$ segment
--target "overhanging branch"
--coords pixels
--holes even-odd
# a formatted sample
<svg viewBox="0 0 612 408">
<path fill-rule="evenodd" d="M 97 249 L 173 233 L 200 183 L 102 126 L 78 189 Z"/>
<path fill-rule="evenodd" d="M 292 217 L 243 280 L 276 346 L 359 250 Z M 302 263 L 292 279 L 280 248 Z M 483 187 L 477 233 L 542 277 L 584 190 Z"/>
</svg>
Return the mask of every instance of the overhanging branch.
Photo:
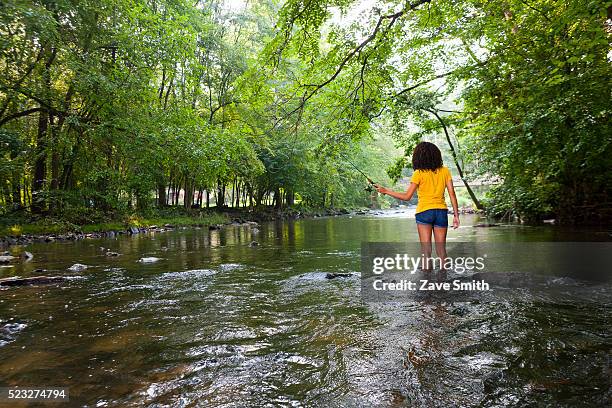
<svg viewBox="0 0 612 408">
<path fill-rule="evenodd" d="M 328 79 L 321 83 L 317 84 L 306 84 L 301 86 L 306 87 L 315 88 L 307 94 L 302 100 L 299 106 L 288 113 L 287 117 L 292 115 L 304 107 L 302 106 L 320 90 L 335 80 L 340 74 L 349 62 L 357 55 L 362 52 L 367 45 L 376 39 L 381 30 L 388 31 L 397 21 L 399 19 L 408 12 L 418 7 L 423 4 L 429 3 L 432 0 L 420 0 L 415 3 L 410 4 L 405 8 L 398 12 L 391 14 L 380 16 L 372 33 L 366 38 L 356 47 L 344 57 L 333 74 Z M 390 21 L 383 27 L 383 25 L 386 21 Z"/>
</svg>

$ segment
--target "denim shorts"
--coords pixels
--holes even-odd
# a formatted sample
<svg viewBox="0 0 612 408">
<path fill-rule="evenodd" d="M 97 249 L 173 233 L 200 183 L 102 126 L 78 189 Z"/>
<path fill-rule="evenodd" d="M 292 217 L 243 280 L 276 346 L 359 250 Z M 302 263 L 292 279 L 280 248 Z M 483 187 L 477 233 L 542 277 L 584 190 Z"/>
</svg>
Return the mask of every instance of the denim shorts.
<svg viewBox="0 0 612 408">
<path fill-rule="evenodd" d="M 421 224 L 432 225 L 433 227 L 448 228 L 448 209 L 430 209 L 416 214 L 416 223 Z"/>
</svg>

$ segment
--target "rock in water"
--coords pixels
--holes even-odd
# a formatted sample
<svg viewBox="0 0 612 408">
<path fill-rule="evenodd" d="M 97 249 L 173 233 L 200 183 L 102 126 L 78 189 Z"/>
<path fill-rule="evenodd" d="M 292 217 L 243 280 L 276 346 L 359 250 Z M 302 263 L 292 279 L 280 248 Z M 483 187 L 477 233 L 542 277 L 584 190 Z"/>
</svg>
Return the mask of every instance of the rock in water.
<svg viewBox="0 0 612 408">
<path fill-rule="evenodd" d="M 138 260 L 138 262 L 143 263 L 153 263 L 157 262 L 162 259 L 161 258 L 153 257 L 143 257 Z"/>
<path fill-rule="evenodd" d="M 4 256 L 0 256 L 0 264 L 7 264 L 11 262 L 16 259 L 16 257 L 9 255 L 2 255 Z"/>
<path fill-rule="evenodd" d="M 116 252 L 108 251 L 107 253 L 106 251 L 106 256 L 111 257 L 116 257 L 120 255 L 120 254 Z"/>
<path fill-rule="evenodd" d="M 75 272 L 79 272 L 87 269 L 89 267 L 86 265 L 77 263 L 68 268 L 69 271 Z"/>
<path fill-rule="evenodd" d="M 19 278 L 8 278 L 0 279 L 0 286 L 10 287 L 19 286 L 33 285 L 42 284 L 49 284 L 61 282 L 65 281 L 67 279 L 65 277 L 57 276 L 33 276 L 35 277 Z"/>
<path fill-rule="evenodd" d="M 333 279 L 343 277 L 341 278 L 353 276 L 352 275 L 351 273 L 350 273 L 327 273 L 325 277 L 327 279 Z"/>
<path fill-rule="evenodd" d="M 252 241 L 248 246 L 252 248 L 255 247 L 259 246 L 259 243 L 256 241 Z"/>
<path fill-rule="evenodd" d="M 27 251 L 24 251 L 21 255 L 25 262 L 31 261 L 33 258 L 33 254 Z"/>
</svg>

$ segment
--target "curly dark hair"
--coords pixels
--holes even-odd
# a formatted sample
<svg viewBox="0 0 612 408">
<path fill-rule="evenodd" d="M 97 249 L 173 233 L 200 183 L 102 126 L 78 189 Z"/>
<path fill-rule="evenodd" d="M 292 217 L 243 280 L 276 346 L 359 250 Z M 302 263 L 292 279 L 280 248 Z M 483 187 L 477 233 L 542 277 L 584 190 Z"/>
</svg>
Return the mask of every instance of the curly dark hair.
<svg viewBox="0 0 612 408">
<path fill-rule="evenodd" d="M 412 165 L 414 170 L 435 170 L 443 166 L 441 151 L 439 149 L 435 144 L 428 142 L 419 142 L 416 146 L 413 152 L 412 159 Z"/>
</svg>

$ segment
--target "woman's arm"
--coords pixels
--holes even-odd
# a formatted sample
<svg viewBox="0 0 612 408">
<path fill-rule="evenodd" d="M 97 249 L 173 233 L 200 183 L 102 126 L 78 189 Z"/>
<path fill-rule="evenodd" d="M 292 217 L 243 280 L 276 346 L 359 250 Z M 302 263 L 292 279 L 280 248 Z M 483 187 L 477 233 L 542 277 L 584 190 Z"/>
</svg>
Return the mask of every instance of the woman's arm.
<svg viewBox="0 0 612 408">
<path fill-rule="evenodd" d="M 417 188 L 417 184 L 411 182 L 408 187 L 406 192 L 402 193 L 400 192 L 396 192 L 375 184 L 374 186 L 378 192 L 379 192 L 404 201 L 409 201 L 413 196 Z"/>
<path fill-rule="evenodd" d="M 450 177 L 446 184 L 447 189 L 450 197 L 453 209 L 454 217 L 453 224 L 453 228 L 456 229 L 459 227 L 460 223 L 459 219 L 459 215 L 458 204 L 454 188 L 452 180 Z"/>
</svg>

